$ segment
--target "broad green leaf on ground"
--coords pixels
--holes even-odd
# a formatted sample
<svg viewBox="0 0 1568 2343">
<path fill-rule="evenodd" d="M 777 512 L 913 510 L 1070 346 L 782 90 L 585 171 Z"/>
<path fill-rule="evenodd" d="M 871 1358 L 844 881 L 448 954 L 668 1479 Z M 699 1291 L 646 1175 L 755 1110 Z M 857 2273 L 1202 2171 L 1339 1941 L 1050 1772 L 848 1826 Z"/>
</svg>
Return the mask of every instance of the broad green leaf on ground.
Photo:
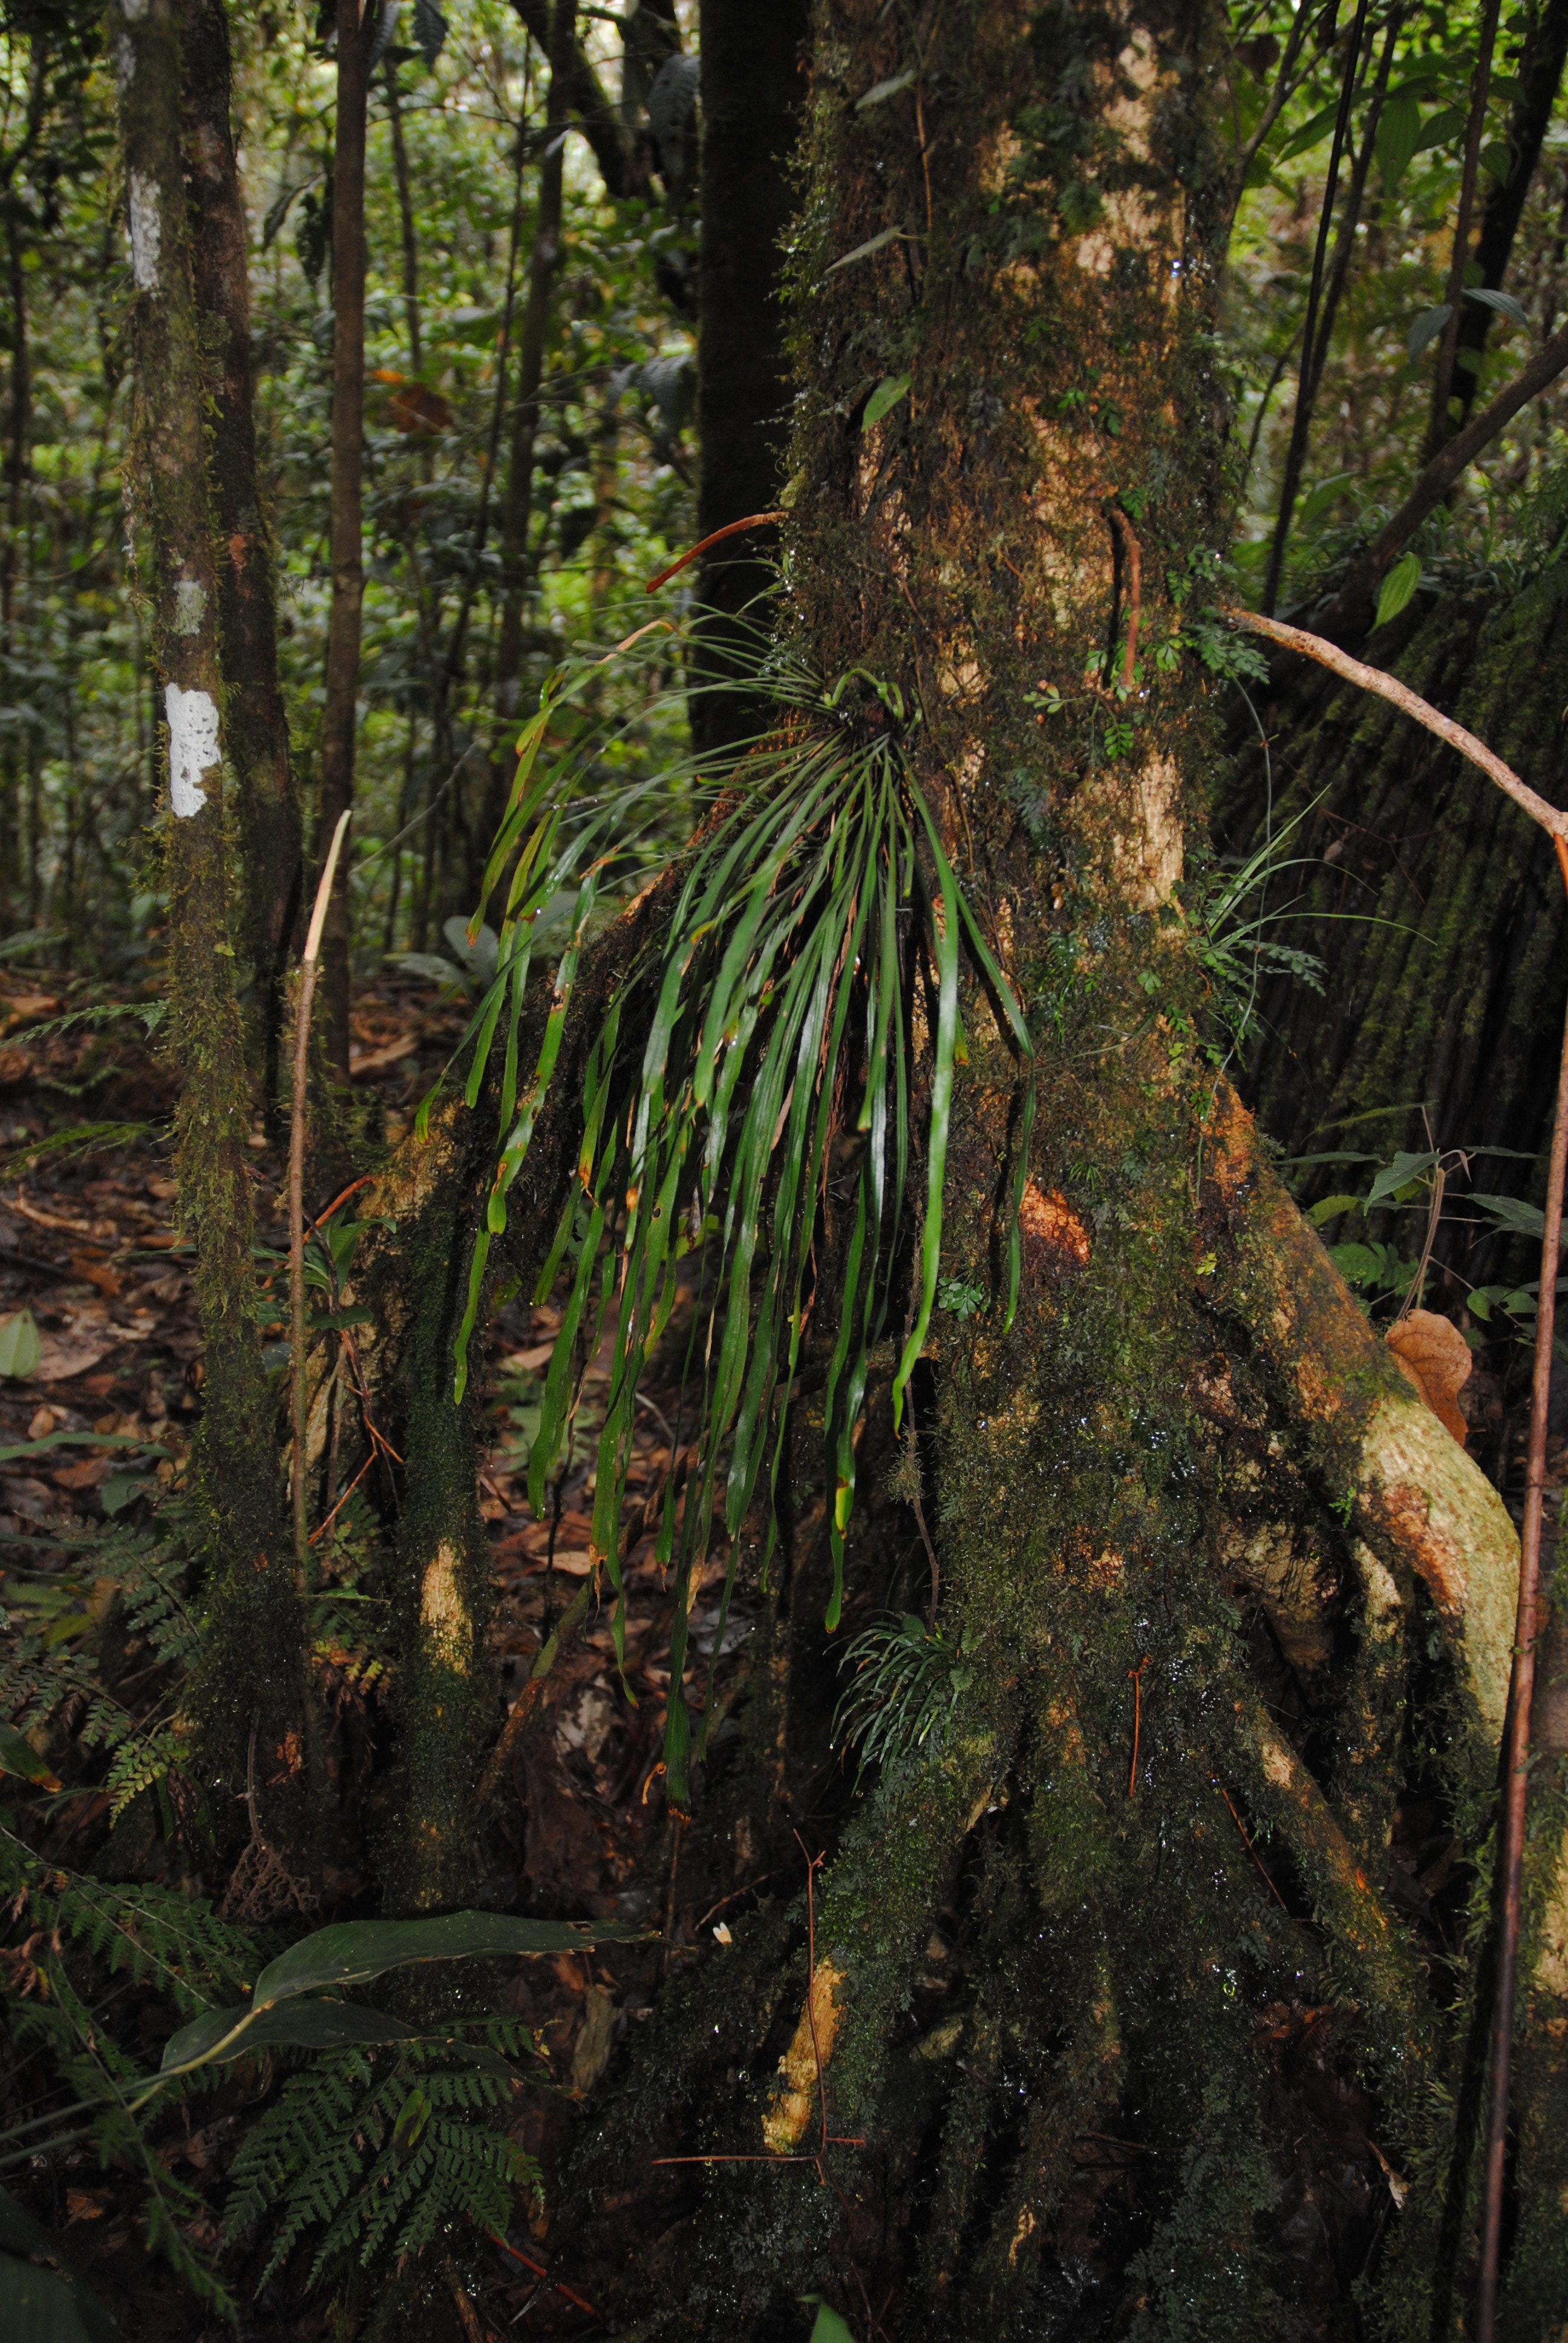
<svg viewBox="0 0 1568 2343">
<path fill-rule="evenodd" d="M 38 1365 L 41 1355 L 41 1339 L 31 1312 L 25 1308 L 0 1321 L 0 1376 L 24 1381 L 31 1376 Z"/>
</svg>

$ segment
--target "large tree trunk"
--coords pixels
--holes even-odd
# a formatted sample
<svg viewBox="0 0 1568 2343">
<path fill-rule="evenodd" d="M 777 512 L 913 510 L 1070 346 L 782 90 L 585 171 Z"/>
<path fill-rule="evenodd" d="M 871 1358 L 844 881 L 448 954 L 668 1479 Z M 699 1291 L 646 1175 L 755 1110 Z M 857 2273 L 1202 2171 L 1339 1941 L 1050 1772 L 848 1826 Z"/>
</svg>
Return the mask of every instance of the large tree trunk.
<svg viewBox="0 0 1568 2343">
<path fill-rule="evenodd" d="M 1385 2290 L 1400 2334 L 1449 2334 L 1466 2279 L 1466 2037 L 1432 1906 L 1387 1895 L 1418 1793 L 1474 1856 L 1507 1694 L 1516 1544 L 1496 1493 L 1400 1377 L 1253 1145 L 1249 1122 L 1194 1046 L 1203 990 L 1172 895 L 1211 723 L 1187 660 L 1166 674 L 1151 654 L 1179 630 L 1163 583 L 1219 538 L 1220 433 L 1207 363 L 1224 159 L 1209 132 L 1217 25 L 1204 5 L 1112 16 L 1006 4 L 922 13 L 914 33 L 874 0 L 818 0 L 805 225 L 794 276 L 799 376 L 789 570 L 800 648 L 829 679 L 859 669 L 921 711 L 909 749 L 1034 1028 L 1040 1104 L 1023 1205 L 1025 1278 L 1017 1320 L 940 1314 L 923 1472 L 942 1576 L 942 1730 L 888 1764 L 862 1795 L 816 1896 L 816 1969 L 805 1994 L 803 1911 L 765 1906 L 642 2037 L 630 2087 L 588 2148 L 583 2177 L 623 2204 L 653 2152 L 718 2158 L 665 2171 L 661 2247 L 628 2280 L 619 2235 L 603 2280 L 616 2307 L 643 2317 L 678 2264 L 688 2332 L 768 2332 L 816 2284 L 864 2329 L 887 2312 L 900 2335 L 1338 2336 L 1390 2214 L 1385 2168 L 1415 2174 Z M 964 1001 L 969 1066 L 955 1109 L 942 1274 L 989 1290 L 1019 1105 L 1016 1068 L 982 986 Z M 1568 2310 L 1550 2258 L 1554 2087 L 1538 2062 L 1523 2136 L 1516 2302 Z M 762 1671 L 728 1799 L 802 1794 L 830 1760 L 819 1730 L 783 1782 L 778 1701 Z M 870 1540 L 850 1549 L 860 1616 L 893 1590 Z M 872 386 L 905 373 L 909 394 L 862 429 Z M 1536 1967 L 1534 2016 L 1559 2023 L 1550 1969 Z M 1332 2144 L 1307 2111 L 1325 2091 L 1343 2112 Z M 754 1847 L 768 1815 L 739 1812 L 734 1845 Z M 1135 610 L 1143 664 L 1120 696 Z"/>
</svg>

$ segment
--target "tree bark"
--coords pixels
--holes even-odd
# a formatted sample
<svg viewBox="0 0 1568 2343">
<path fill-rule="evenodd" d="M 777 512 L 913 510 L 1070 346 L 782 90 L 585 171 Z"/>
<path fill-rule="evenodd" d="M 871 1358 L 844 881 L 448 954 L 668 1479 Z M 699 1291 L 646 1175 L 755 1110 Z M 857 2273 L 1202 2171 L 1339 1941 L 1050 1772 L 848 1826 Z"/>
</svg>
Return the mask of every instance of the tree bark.
<svg viewBox="0 0 1568 2343">
<path fill-rule="evenodd" d="M 266 1809 L 268 1839 L 298 1848 L 307 1818 L 313 1743 L 302 1603 L 290 1562 L 271 1393 L 254 1314 L 253 1221 L 247 1165 L 248 1095 L 238 1006 L 221 719 L 225 690 L 218 641 L 220 595 L 206 423 L 207 387 L 194 290 L 183 160 L 178 28 L 173 0 L 133 0 L 116 30 L 131 250 L 136 407 L 130 486 L 133 519 L 146 545 L 154 659 L 162 679 L 168 752 L 168 795 L 163 809 L 168 892 L 168 973 L 172 1051 L 182 1079 L 176 1160 L 182 1219 L 195 1247 L 195 1273 L 206 1351 L 203 1415 L 195 1465 L 201 1545 L 209 1571 L 207 1630 L 196 1694 L 208 1775 L 236 1793 L 246 1786 L 248 1751 L 261 1754 L 253 1828 Z"/>
<path fill-rule="evenodd" d="M 1458 1698 L 1441 1798 L 1475 1847 L 1506 1684 L 1512 1532 L 1493 1491 L 1396 1374 L 1195 1044 L 1204 982 L 1172 895 L 1212 735 L 1201 679 L 1151 655 L 1181 625 L 1161 585 L 1221 535 L 1220 437 L 1206 357 L 1227 175 L 1215 116 L 1217 19 L 1203 5 L 1105 17 L 1018 1 L 901 21 L 869 0 L 818 0 L 802 236 L 792 271 L 798 377 L 788 566 L 796 646 L 828 682 L 859 671 L 920 711 L 907 748 L 997 950 L 1029 1005 L 1041 1107 L 1030 1145 L 1019 1312 L 938 1314 L 925 1509 L 942 1565 L 942 1725 L 863 1788 L 816 1896 L 816 1971 L 804 1973 L 804 1912 L 766 1907 L 686 1986 L 585 2153 L 585 2186 L 621 2191 L 649 2153 L 799 2162 L 689 2165 L 662 2215 L 697 2243 L 683 2311 L 697 2332 L 766 2331 L 810 2287 L 869 2330 L 890 2288 L 902 2337 L 1105 2331 L 1223 2338 L 1342 2331 L 1368 2265 L 1368 2235 L 1297 2152 L 1302 2008 L 1327 2008 L 1341 2076 L 1374 2096 L 1366 2122 L 1395 2170 L 1418 2168 L 1382 2298 L 1412 2336 L 1462 2276 L 1464 2137 L 1437 2094 L 1462 2084 L 1464 2044 L 1427 1983 L 1430 1946 L 1384 1893 L 1410 1746 L 1389 1711 L 1430 1633 Z M 971 980 L 962 1005 L 969 1058 L 951 1121 L 942 1278 L 990 1291 L 1019 1104 L 1016 1068 L 983 986 Z M 1137 2147 L 1128 2225 L 1113 2235 L 1081 2147 L 1091 2138 Z M 1141 550 L 1142 660 L 1125 700 L 1127 533 Z M 1369 2131 L 1339 2171 L 1368 2215 L 1386 2199 Z M 860 1617 L 888 1599 L 863 1545 L 849 1563 Z M 618 2236 L 613 2307 L 636 2317 L 658 2265 L 628 2281 Z M 867 431 L 866 393 L 904 373 L 910 389 Z M 741 1734 L 777 1733 L 768 1699 Z M 1361 1655 L 1340 1664 L 1332 1619 Z"/>
<path fill-rule="evenodd" d="M 497 732 L 480 836 L 491 838 L 499 823 L 512 772 L 511 741 L 518 712 L 524 638 L 523 609 L 528 581 L 528 541 L 544 360 L 551 328 L 555 285 L 559 267 L 563 207 L 565 139 L 570 119 L 577 55 L 575 0 L 553 0 L 549 24 L 549 85 L 528 287 L 519 329 L 507 487 L 501 518 L 500 543 L 502 597 L 493 684 Z"/>
<path fill-rule="evenodd" d="M 697 410 L 700 456 L 698 538 L 776 506 L 783 483 L 779 466 L 788 429 L 789 385 L 781 285 L 786 229 L 795 204 L 789 174 L 805 93 L 802 54 L 807 30 L 807 0 L 785 0 L 761 15 L 735 0 L 705 0 L 700 21 L 701 196 Z M 776 530 L 769 528 L 734 537 L 706 557 L 698 573 L 698 600 L 715 614 L 699 636 L 698 674 L 734 679 L 754 670 L 769 621 L 759 601 L 775 578 Z M 756 728 L 757 704 L 732 691 L 709 694 L 698 688 L 691 702 L 693 729 L 699 747 L 741 739 Z"/>
<path fill-rule="evenodd" d="M 242 875 L 240 934 L 253 990 L 251 1021 L 266 1101 L 276 1106 L 286 969 L 299 909 L 302 840 L 301 812 L 278 669 L 274 550 L 257 479 L 248 269 L 248 226 L 232 134 L 230 43 L 224 0 L 182 0 L 180 17 L 193 287 L 200 345 L 209 372 L 213 519 L 217 545 L 218 639 L 226 693 L 224 741 L 233 767 Z"/>
<path fill-rule="evenodd" d="M 333 357 L 330 550 L 332 588 L 326 663 L 318 825 L 323 852 L 340 816 L 353 802 L 364 581 L 362 516 L 363 495 L 365 237 L 365 168 L 369 55 L 377 16 L 369 10 L 361 22 L 359 0 L 338 0 L 332 218 Z M 349 870 L 346 856 L 329 904 L 322 952 L 322 991 L 327 1059 L 340 1079 L 347 1079 L 349 1054 L 350 954 Z"/>
<path fill-rule="evenodd" d="M 1511 158 L 1506 178 L 1494 184 L 1487 202 L 1474 251 L 1481 287 L 1500 289 L 1503 285 L 1517 228 L 1537 166 L 1568 57 L 1568 0 L 1543 0 L 1529 25 L 1517 68 L 1518 91 L 1510 114 L 1507 139 Z M 1473 353 L 1474 364 L 1456 366 L 1454 393 L 1460 404 L 1460 428 L 1470 418 L 1480 380 L 1480 363 L 1496 314 L 1484 303 L 1471 301 L 1463 306 L 1457 331 L 1457 351 Z"/>
</svg>

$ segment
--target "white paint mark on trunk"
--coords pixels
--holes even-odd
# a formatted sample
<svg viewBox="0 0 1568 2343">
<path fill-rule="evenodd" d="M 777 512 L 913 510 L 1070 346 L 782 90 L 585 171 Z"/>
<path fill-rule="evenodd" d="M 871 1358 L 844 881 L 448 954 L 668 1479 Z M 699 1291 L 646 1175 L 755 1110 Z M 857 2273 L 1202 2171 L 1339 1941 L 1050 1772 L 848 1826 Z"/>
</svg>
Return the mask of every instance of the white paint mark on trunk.
<svg viewBox="0 0 1568 2343">
<path fill-rule="evenodd" d="M 138 291 L 155 291 L 158 286 L 161 248 L 161 227 L 156 184 L 146 175 L 134 170 L 129 176 L 128 209 L 133 280 Z"/>
<path fill-rule="evenodd" d="M 146 13 L 148 0 L 121 0 L 122 13 L 129 22 L 139 22 Z"/>
<path fill-rule="evenodd" d="M 115 49 L 116 83 L 119 95 L 124 96 L 135 76 L 136 59 L 135 45 L 127 34 L 121 32 L 117 36 Z"/>
<path fill-rule="evenodd" d="M 200 689 L 186 691 L 172 682 L 166 687 L 166 709 L 170 738 L 170 789 L 172 809 L 176 817 L 190 818 L 199 811 L 207 799 L 201 776 L 220 761 L 218 710 L 211 696 Z"/>
</svg>

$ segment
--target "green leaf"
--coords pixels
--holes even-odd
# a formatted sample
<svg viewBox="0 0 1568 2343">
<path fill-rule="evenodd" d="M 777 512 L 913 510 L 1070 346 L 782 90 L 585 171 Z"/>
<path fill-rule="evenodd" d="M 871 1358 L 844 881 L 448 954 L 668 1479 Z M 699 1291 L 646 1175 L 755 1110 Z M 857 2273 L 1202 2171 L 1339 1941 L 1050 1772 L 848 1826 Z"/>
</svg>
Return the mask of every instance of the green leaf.
<svg viewBox="0 0 1568 2343">
<path fill-rule="evenodd" d="M 1515 297 L 1499 289 L 1486 287 L 1473 287 L 1465 288 L 1464 297 L 1475 301 L 1506 317 L 1512 322 L 1528 330 L 1529 319 L 1526 312 Z"/>
<path fill-rule="evenodd" d="M 1385 196 L 1392 193 L 1416 153 L 1421 139 L 1422 125 L 1420 106 L 1413 91 L 1405 89 L 1388 102 L 1380 122 L 1374 149 L 1382 175 Z"/>
<path fill-rule="evenodd" d="M 29 1310 L 23 1308 L 0 1322 L 0 1376 L 24 1381 L 35 1373 L 41 1356 L 41 1342 L 37 1327 Z"/>
<path fill-rule="evenodd" d="M 1320 1229 L 1346 1212 L 1360 1209 L 1362 1201 L 1360 1197 L 1343 1193 L 1331 1195 L 1321 1200 L 1311 1208 L 1306 1216 L 1312 1225 Z"/>
<path fill-rule="evenodd" d="M 588 1949 L 603 1941 L 645 1941 L 648 1932 L 623 1924 L 528 1920 L 507 1915 L 467 1911 L 423 1920 L 347 1922 L 316 1932 L 267 1966 L 257 1980 L 253 2006 L 258 2008 L 325 1988 L 362 1983 L 390 1970 L 435 1960 L 548 1956 Z"/>
<path fill-rule="evenodd" d="M 1282 163 L 1291 160 L 1317 144 L 1332 131 L 1338 114 L 1340 102 L 1337 97 L 1308 120 L 1285 144 L 1279 151 L 1277 161 Z"/>
<path fill-rule="evenodd" d="M 1422 564 L 1415 553 L 1407 553 L 1397 562 L 1385 578 L 1380 594 L 1373 627 L 1380 627 L 1389 622 L 1405 608 L 1412 598 L 1422 574 Z"/>
<path fill-rule="evenodd" d="M 1333 476 L 1321 483 L 1303 499 L 1299 508 L 1297 522 L 1299 528 L 1308 527 L 1319 520 L 1340 498 L 1352 483 L 1355 476 L 1346 472 Z"/>
<path fill-rule="evenodd" d="M 907 373 L 883 378 L 869 398 L 862 417 L 862 431 L 869 430 L 880 421 L 905 396 L 910 387 L 912 376 Z"/>
<path fill-rule="evenodd" d="M 7 1724 L 0 1723 L 0 1772 L 8 1773 L 53 1791 L 60 1790 L 61 1785 L 51 1770 L 23 1735 Z"/>
<path fill-rule="evenodd" d="M 120 2332 L 93 2292 L 78 2279 L 58 2242 L 5 2189 L 0 2187 L 0 2332 L 8 2343 L 19 2343 L 23 2337 L 58 2338 L 58 2343 L 121 2343 Z M 46 2279 L 62 2292 L 73 2324 L 27 2327 L 28 2301 L 50 2301 L 46 2290 L 33 2287 L 32 2281 Z M 61 2267 L 61 2277 L 30 2268 L 25 2257 L 49 2257 Z"/>
<path fill-rule="evenodd" d="M 1374 1179 L 1366 1201 L 1369 1208 L 1395 1196 L 1399 1191 L 1428 1175 L 1437 1165 L 1439 1157 L 1436 1151 L 1409 1152 L 1401 1151 L 1380 1170 Z"/>
<path fill-rule="evenodd" d="M 827 2303 L 819 2303 L 809 2343 L 855 2343 L 852 2331 L 841 2317 Z"/>
<path fill-rule="evenodd" d="M 1418 359 L 1446 325 L 1452 313 L 1452 306 L 1445 301 L 1421 312 L 1412 322 L 1407 337 L 1407 353 L 1412 363 Z"/>
<path fill-rule="evenodd" d="M 165 2070 L 197 2062 L 226 2063 L 266 2048 L 291 2047 L 323 2050 L 420 2039 L 417 2030 L 385 2014 L 353 2004 L 307 1999 L 265 2011 L 236 2035 L 248 2014 L 245 2006 L 206 2012 L 176 2032 L 166 2044 L 162 2063 Z"/>
<path fill-rule="evenodd" d="M 8 2343 L 95 2343 L 95 2337 L 118 2337 L 119 2332 L 105 2315 L 102 2326 L 90 2326 L 82 2315 L 76 2297 L 65 2281 L 53 2273 L 7 2254 L 0 2254 L 0 2329 Z"/>
<path fill-rule="evenodd" d="M 1450 105 L 1428 116 L 1420 135 L 1415 152 L 1420 153 L 1446 145 L 1465 130 L 1468 116 L 1466 108 Z"/>
<path fill-rule="evenodd" d="M 1496 1227 L 1507 1232 L 1541 1241 L 1544 1233 L 1544 1217 L 1541 1208 L 1523 1200 L 1510 1196 L 1474 1191 L 1470 1199 Z"/>
<path fill-rule="evenodd" d="M 0 1446 L 0 1463 L 30 1460 L 48 1450 L 73 1446 L 115 1448 L 128 1448 L 157 1458 L 167 1454 L 167 1450 L 136 1435 L 61 1431 L 49 1433 L 35 1441 Z"/>
<path fill-rule="evenodd" d="M 862 113 L 884 103 L 911 85 L 917 78 L 915 68 L 909 68 L 897 75 L 878 82 L 855 103 L 854 111 Z"/>
</svg>

